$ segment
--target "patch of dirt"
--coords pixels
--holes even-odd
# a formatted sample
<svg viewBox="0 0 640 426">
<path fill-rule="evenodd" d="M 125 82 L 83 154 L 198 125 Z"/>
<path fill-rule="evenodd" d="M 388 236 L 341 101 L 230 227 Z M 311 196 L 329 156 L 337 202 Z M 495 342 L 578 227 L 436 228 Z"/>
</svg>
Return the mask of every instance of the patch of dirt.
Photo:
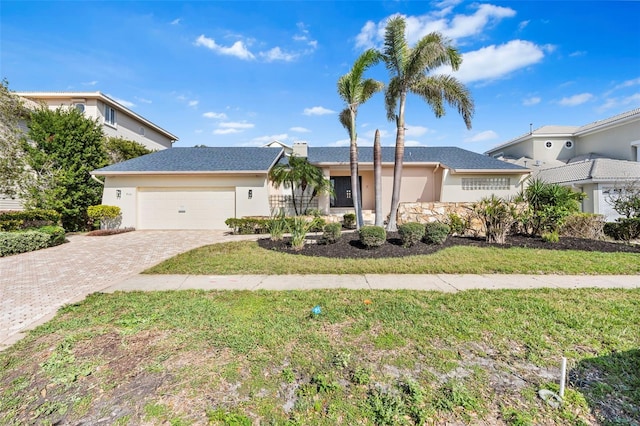
<svg viewBox="0 0 640 426">
<path fill-rule="evenodd" d="M 617 252 L 640 253 L 640 245 L 628 244 L 599 240 L 593 240 L 569 237 L 561 237 L 558 243 L 545 242 L 539 237 L 516 235 L 508 236 L 506 245 L 488 244 L 483 238 L 452 236 L 442 245 L 430 245 L 421 242 L 409 248 L 403 247 L 398 233 L 387 233 L 387 243 L 375 249 L 367 249 L 360 241 L 356 232 L 342 234 L 341 238 L 334 244 L 322 244 L 319 236 L 312 236 L 307 238 L 307 242 L 301 250 L 292 249 L 288 238 L 278 241 L 272 241 L 268 238 L 257 240 L 260 247 L 271 250 L 303 255 L 336 258 L 362 258 L 371 259 L 400 257 L 431 254 L 448 247 L 464 246 L 508 248 L 515 247 L 551 250 L 575 250 L 591 252 Z"/>
</svg>

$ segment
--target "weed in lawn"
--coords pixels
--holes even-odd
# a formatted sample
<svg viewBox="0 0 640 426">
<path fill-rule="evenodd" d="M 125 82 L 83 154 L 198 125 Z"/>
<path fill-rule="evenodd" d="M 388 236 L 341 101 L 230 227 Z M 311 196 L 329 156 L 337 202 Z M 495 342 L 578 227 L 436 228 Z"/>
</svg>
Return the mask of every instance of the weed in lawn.
<svg viewBox="0 0 640 426">
<path fill-rule="evenodd" d="M 405 411 L 405 406 L 404 402 L 399 394 L 395 392 L 388 392 L 376 387 L 371 390 L 368 395 L 367 400 L 375 424 L 380 425 L 397 425 L 402 423 Z"/>
<path fill-rule="evenodd" d="M 529 412 L 509 407 L 503 407 L 501 410 L 501 415 L 505 422 L 510 426 L 534 426 L 534 418 Z"/>
<path fill-rule="evenodd" d="M 221 408 L 207 410 L 206 414 L 209 421 L 215 424 L 220 423 L 226 426 L 251 426 L 252 422 L 250 418 L 240 413 L 228 412 Z"/>
<path fill-rule="evenodd" d="M 351 373 L 351 382 L 357 385 L 366 385 L 370 383 L 371 379 L 371 369 L 366 367 L 356 367 Z"/>
<path fill-rule="evenodd" d="M 294 372 L 292 368 L 288 367 L 287 367 L 282 370 L 281 374 L 282 378 L 286 383 L 290 384 L 294 382 L 296 377 Z"/>
</svg>

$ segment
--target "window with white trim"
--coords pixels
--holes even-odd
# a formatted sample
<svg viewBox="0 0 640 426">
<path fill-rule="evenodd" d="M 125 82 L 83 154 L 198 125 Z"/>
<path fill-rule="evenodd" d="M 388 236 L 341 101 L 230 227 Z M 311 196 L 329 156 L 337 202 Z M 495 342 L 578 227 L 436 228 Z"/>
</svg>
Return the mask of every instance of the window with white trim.
<svg viewBox="0 0 640 426">
<path fill-rule="evenodd" d="M 105 109 L 104 118 L 105 123 L 116 126 L 116 110 L 113 108 L 107 105 L 105 105 Z"/>
<path fill-rule="evenodd" d="M 572 149 L 574 145 L 572 140 L 567 140 L 564 145 L 566 149 Z"/>
<path fill-rule="evenodd" d="M 499 177 L 501 178 L 462 178 L 462 190 L 510 190 L 510 178 Z"/>
<path fill-rule="evenodd" d="M 553 142 L 551 141 L 546 141 L 545 143 L 545 147 L 548 149 L 552 148 L 553 146 Z"/>
</svg>

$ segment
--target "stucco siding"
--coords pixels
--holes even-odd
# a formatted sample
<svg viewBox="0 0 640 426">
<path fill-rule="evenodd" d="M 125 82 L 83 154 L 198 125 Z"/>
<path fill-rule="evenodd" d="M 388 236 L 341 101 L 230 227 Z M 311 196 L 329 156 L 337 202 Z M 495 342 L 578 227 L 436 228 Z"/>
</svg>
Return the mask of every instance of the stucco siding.
<svg viewBox="0 0 640 426">
<path fill-rule="evenodd" d="M 579 137 L 576 148 L 580 154 L 596 153 L 611 158 L 619 159 L 623 160 L 636 161 L 637 157 L 634 149 L 631 145 L 632 142 L 640 140 L 640 120 L 628 123 L 616 127 L 610 128 L 605 131 L 585 135 Z"/>
<path fill-rule="evenodd" d="M 143 123 L 126 114 L 120 110 L 116 110 L 116 124 L 112 125 L 104 121 L 104 114 L 105 104 L 99 101 L 98 106 L 99 121 L 103 124 L 104 131 L 107 136 L 116 137 L 120 137 L 137 142 L 152 150 L 166 149 L 171 147 L 171 140 L 163 136 Z"/>
</svg>

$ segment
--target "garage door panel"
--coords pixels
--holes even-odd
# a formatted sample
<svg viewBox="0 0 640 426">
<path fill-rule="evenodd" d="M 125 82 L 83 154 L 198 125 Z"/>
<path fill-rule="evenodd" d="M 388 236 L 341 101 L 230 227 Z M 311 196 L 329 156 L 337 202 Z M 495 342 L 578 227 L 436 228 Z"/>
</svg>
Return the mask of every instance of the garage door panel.
<svg viewBox="0 0 640 426">
<path fill-rule="evenodd" d="M 231 188 L 138 188 L 138 229 L 226 229 L 225 220 L 230 217 L 235 217 L 235 190 Z"/>
</svg>

